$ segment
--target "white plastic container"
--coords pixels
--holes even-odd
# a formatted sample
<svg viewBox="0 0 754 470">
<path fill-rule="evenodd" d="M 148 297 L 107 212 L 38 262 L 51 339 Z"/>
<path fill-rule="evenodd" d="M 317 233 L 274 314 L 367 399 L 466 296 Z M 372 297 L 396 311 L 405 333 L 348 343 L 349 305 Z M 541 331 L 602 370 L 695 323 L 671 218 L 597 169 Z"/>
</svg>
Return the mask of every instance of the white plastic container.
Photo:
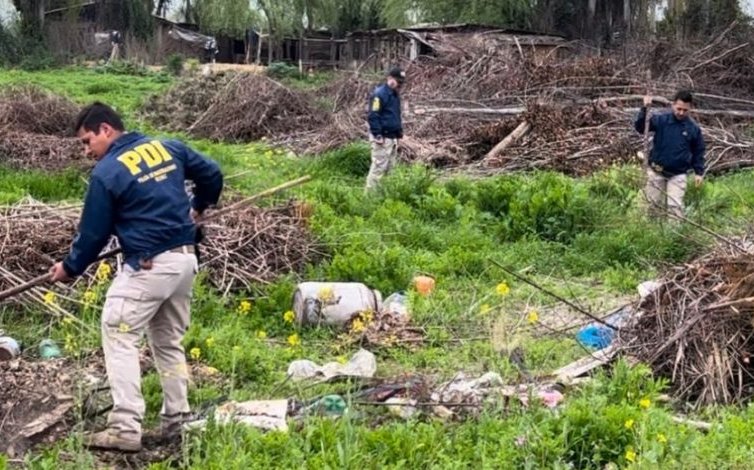
<svg viewBox="0 0 754 470">
<path fill-rule="evenodd" d="M 20 349 L 19 345 L 16 340 L 10 337 L 6 336 L 0 336 L 0 361 L 10 360 L 16 358 L 20 353 Z"/>
<path fill-rule="evenodd" d="M 301 325 L 342 325 L 346 323 L 359 313 L 365 311 L 376 312 L 380 310 L 382 301 L 381 293 L 368 287 L 361 283 L 347 283 L 305 282 L 298 284 L 293 296 L 293 310 L 296 315 L 296 322 Z"/>
</svg>

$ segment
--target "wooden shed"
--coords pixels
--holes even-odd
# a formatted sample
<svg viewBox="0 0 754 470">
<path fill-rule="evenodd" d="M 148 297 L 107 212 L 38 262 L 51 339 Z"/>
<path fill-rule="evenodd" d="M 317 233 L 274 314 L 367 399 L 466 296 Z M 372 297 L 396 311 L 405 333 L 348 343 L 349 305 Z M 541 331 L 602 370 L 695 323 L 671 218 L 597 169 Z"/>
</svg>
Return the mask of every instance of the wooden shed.
<svg viewBox="0 0 754 470">
<path fill-rule="evenodd" d="M 383 70 L 393 64 L 402 63 L 413 60 L 422 55 L 435 55 L 442 54 L 444 50 L 462 48 L 467 41 L 483 41 L 487 47 L 509 47 L 518 49 L 521 53 L 532 56 L 539 62 L 545 61 L 549 57 L 561 57 L 568 52 L 567 42 L 565 38 L 557 35 L 526 31 L 503 29 L 497 27 L 472 24 L 457 24 L 453 25 L 418 25 L 401 29 L 386 29 L 354 32 L 347 35 L 345 41 L 340 45 L 338 57 L 341 68 L 365 68 L 375 70 Z"/>
</svg>

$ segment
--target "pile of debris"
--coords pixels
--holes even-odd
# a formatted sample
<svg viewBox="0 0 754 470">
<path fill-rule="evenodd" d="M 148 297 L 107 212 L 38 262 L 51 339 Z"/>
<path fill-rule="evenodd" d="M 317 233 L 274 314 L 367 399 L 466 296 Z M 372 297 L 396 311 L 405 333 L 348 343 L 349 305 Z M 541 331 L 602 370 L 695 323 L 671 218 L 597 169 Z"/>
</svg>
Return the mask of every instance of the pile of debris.
<svg viewBox="0 0 754 470">
<path fill-rule="evenodd" d="M 78 110 L 77 106 L 66 99 L 33 86 L 7 88 L 0 95 L 0 164 L 19 169 L 59 170 L 71 167 L 83 169 L 90 168 L 94 163 L 84 156 L 82 146 L 73 135 L 72 127 Z"/>
<path fill-rule="evenodd" d="M 298 204 L 292 202 L 283 206 L 265 209 L 248 206 L 228 212 L 206 226 L 205 239 L 200 247 L 202 268 L 209 273 L 208 280 L 216 287 L 224 292 L 250 287 L 254 283 L 270 283 L 280 274 L 299 271 L 309 262 L 322 254 L 307 227 Z M 81 209 L 79 205 L 55 206 L 31 200 L 26 200 L 16 205 L 0 208 L 0 222 L 7 230 L 7 236 L 0 240 L 0 289 L 6 289 L 47 272 L 54 261 L 59 260 L 67 254 L 76 231 Z M 81 282 L 93 282 L 93 268 L 88 271 Z M 24 300 L 38 299 L 39 294 L 29 291 Z"/>
<path fill-rule="evenodd" d="M 658 376 L 667 377 L 679 398 L 701 405 L 739 403 L 754 397 L 754 274 L 754 253 L 750 242 L 739 240 L 720 245 L 713 252 L 694 261 L 671 270 L 660 282 L 658 287 L 640 302 L 635 320 L 621 332 L 621 342 L 626 353 L 650 365 Z"/>
<path fill-rule="evenodd" d="M 304 92 L 293 90 L 265 76 L 252 73 L 227 73 L 215 78 L 198 77 L 181 82 L 175 86 L 165 95 L 152 97 L 142 112 L 155 123 L 171 130 L 184 131 L 195 137 L 227 141 L 252 141 L 265 137 L 280 136 L 320 128 L 327 124 L 325 111 L 317 109 L 314 97 Z"/>
</svg>

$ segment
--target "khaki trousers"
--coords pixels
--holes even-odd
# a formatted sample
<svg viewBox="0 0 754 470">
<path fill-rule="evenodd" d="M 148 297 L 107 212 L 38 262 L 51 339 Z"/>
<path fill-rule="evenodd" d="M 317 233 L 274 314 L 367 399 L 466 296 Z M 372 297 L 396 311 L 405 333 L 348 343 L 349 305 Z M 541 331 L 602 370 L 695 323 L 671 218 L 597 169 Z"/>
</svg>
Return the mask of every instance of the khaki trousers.
<svg viewBox="0 0 754 470">
<path fill-rule="evenodd" d="M 675 216 L 670 218 L 675 221 L 681 221 L 677 217 L 684 217 L 684 212 L 683 201 L 687 183 L 687 174 L 678 175 L 668 178 L 660 174 L 649 168 L 647 171 L 647 183 L 644 192 L 649 205 L 649 214 L 655 217 L 664 216 L 667 212 Z"/>
<path fill-rule="evenodd" d="M 163 393 L 162 417 L 164 422 L 180 418 L 181 414 L 189 412 L 187 393 L 189 375 L 184 350 L 181 342 L 190 322 L 190 304 L 193 280 L 198 269 L 196 255 L 186 252 L 165 252 L 153 258 L 152 269 L 135 271 L 129 265 L 116 277 L 108 291 L 101 321 L 103 347 L 107 374 L 114 406 L 108 418 L 108 427 L 124 432 L 141 433 L 141 423 L 146 409 L 141 392 L 141 376 L 138 343 L 145 332 L 160 376 Z"/>
<path fill-rule="evenodd" d="M 371 142 L 371 167 L 366 182 L 366 190 L 368 191 L 375 188 L 382 177 L 389 172 L 395 164 L 397 153 L 397 139 L 393 139 L 383 138 L 383 144 L 379 144 L 373 140 Z"/>
</svg>

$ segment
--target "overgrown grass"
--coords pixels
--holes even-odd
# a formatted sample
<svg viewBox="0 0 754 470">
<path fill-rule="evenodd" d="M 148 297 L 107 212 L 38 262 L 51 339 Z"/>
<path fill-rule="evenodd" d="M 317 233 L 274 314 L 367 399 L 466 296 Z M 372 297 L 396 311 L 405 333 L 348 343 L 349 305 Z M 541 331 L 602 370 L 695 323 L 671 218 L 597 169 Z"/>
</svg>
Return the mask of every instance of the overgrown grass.
<svg viewBox="0 0 754 470">
<path fill-rule="evenodd" d="M 584 354 L 573 338 L 574 331 L 544 336 L 540 324 L 529 324 L 526 314 L 537 309 L 542 319 L 551 312 L 552 298 L 506 275 L 489 261 L 494 260 L 519 271 L 550 289 L 601 312 L 635 291 L 636 283 L 653 277 L 665 265 L 684 261 L 710 246 L 711 238 L 693 225 L 663 226 L 646 219 L 639 194 L 642 181 L 638 168 L 615 168 L 582 180 L 548 172 L 497 176 L 483 179 L 441 178 L 437 172 L 418 166 L 396 168 L 375 195 L 365 196 L 362 185 L 369 165 L 368 147 L 358 143 L 316 158 L 301 158 L 261 142 L 242 146 L 191 140 L 194 146 L 219 161 L 228 177 L 229 192 L 250 194 L 307 173 L 315 180 L 262 204 L 272 204 L 293 196 L 310 202 L 316 207 L 310 226 L 330 256 L 308 268 L 301 277 L 291 275 L 233 298 L 221 298 L 202 281 L 197 285 L 186 351 L 195 350 L 194 361 L 217 369 L 221 382 L 197 383 L 190 392 L 194 407 L 222 397 L 240 400 L 291 396 L 306 400 L 326 392 L 349 394 L 347 383 L 305 389 L 284 381 L 288 362 L 305 357 L 320 362 L 346 358 L 358 349 L 342 332 L 329 329 L 298 329 L 283 319 L 297 280 L 362 281 L 386 294 L 408 289 L 414 323 L 427 329 L 427 343 L 415 349 L 402 346 L 375 349 L 381 378 L 416 372 L 447 380 L 460 370 L 470 373 L 497 372 L 511 382 L 522 379 L 506 355 L 516 345 L 523 350 L 525 367 L 533 374 L 546 373 Z M 387 416 L 384 410 L 352 404 L 351 413 L 339 420 L 312 417 L 292 423 L 289 434 L 263 434 L 239 427 L 214 427 L 190 438 L 180 464 L 193 468 L 603 468 L 609 464 L 647 468 L 707 468 L 714 465 L 744 468 L 752 456 L 750 409 L 708 410 L 708 417 L 726 430 L 705 435 L 671 423 L 672 408 L 655 402 L 664 385 L 648 376 L 645 369 L 620 365 L 582 390 L 568 389 L 565 404 L 557 411 L 500 402 L 475 419 L 451 423 L 432 419 L 404 420 Z M 754 212 L 754 192 L 748 171 L 708 181 L 702 189 L 688 192 L 691 219 L 721 233 L 734 235 L 745 230 Z M 0 84 L 30 80 L 84 102 L 101 95 L 130 114 L 143 96 L 164 86 L 149 77 L 105 77 L 122 85 L 113 89 L 96 73 L 73 69 L 39 74 L 0 72 Z M 92 305 L 65 303 L 93 329 L 82 329 L 36 311 L 20 316 L 18 312 L 0 312 L 0 326 L 32 347 L 45 335 L 57 339 L 72 355 L 98 346 L 98 316 L 107 282 L 95 286 L 96 299 Z M 13 203 L 28 194 L 47 201 L 80 199 L 85 189 L 84 180 L 74 172 L 58 175 L 0 170 L 0 202 Z M 93 465 L 92 455 L 82 449 L 77 436 L 27 458 L 31 468 L 60 468 L 65 465 L 82 469 Z M 151 373 L 144 380 L 148 425 L 154 424 L 161 401 L 157 376 Z M 410 290 L 411 277 L 420 272 L 436 276 L 437 288 L 427 299 Z M 502 296 L 495 287 L 504 282 L 511 292 Z M 249 312 L 239 307 L 243 299 L 252 302 Z M 301 345 L 288 344 L 292 334 L 301 338 Z"/>
</svg>

